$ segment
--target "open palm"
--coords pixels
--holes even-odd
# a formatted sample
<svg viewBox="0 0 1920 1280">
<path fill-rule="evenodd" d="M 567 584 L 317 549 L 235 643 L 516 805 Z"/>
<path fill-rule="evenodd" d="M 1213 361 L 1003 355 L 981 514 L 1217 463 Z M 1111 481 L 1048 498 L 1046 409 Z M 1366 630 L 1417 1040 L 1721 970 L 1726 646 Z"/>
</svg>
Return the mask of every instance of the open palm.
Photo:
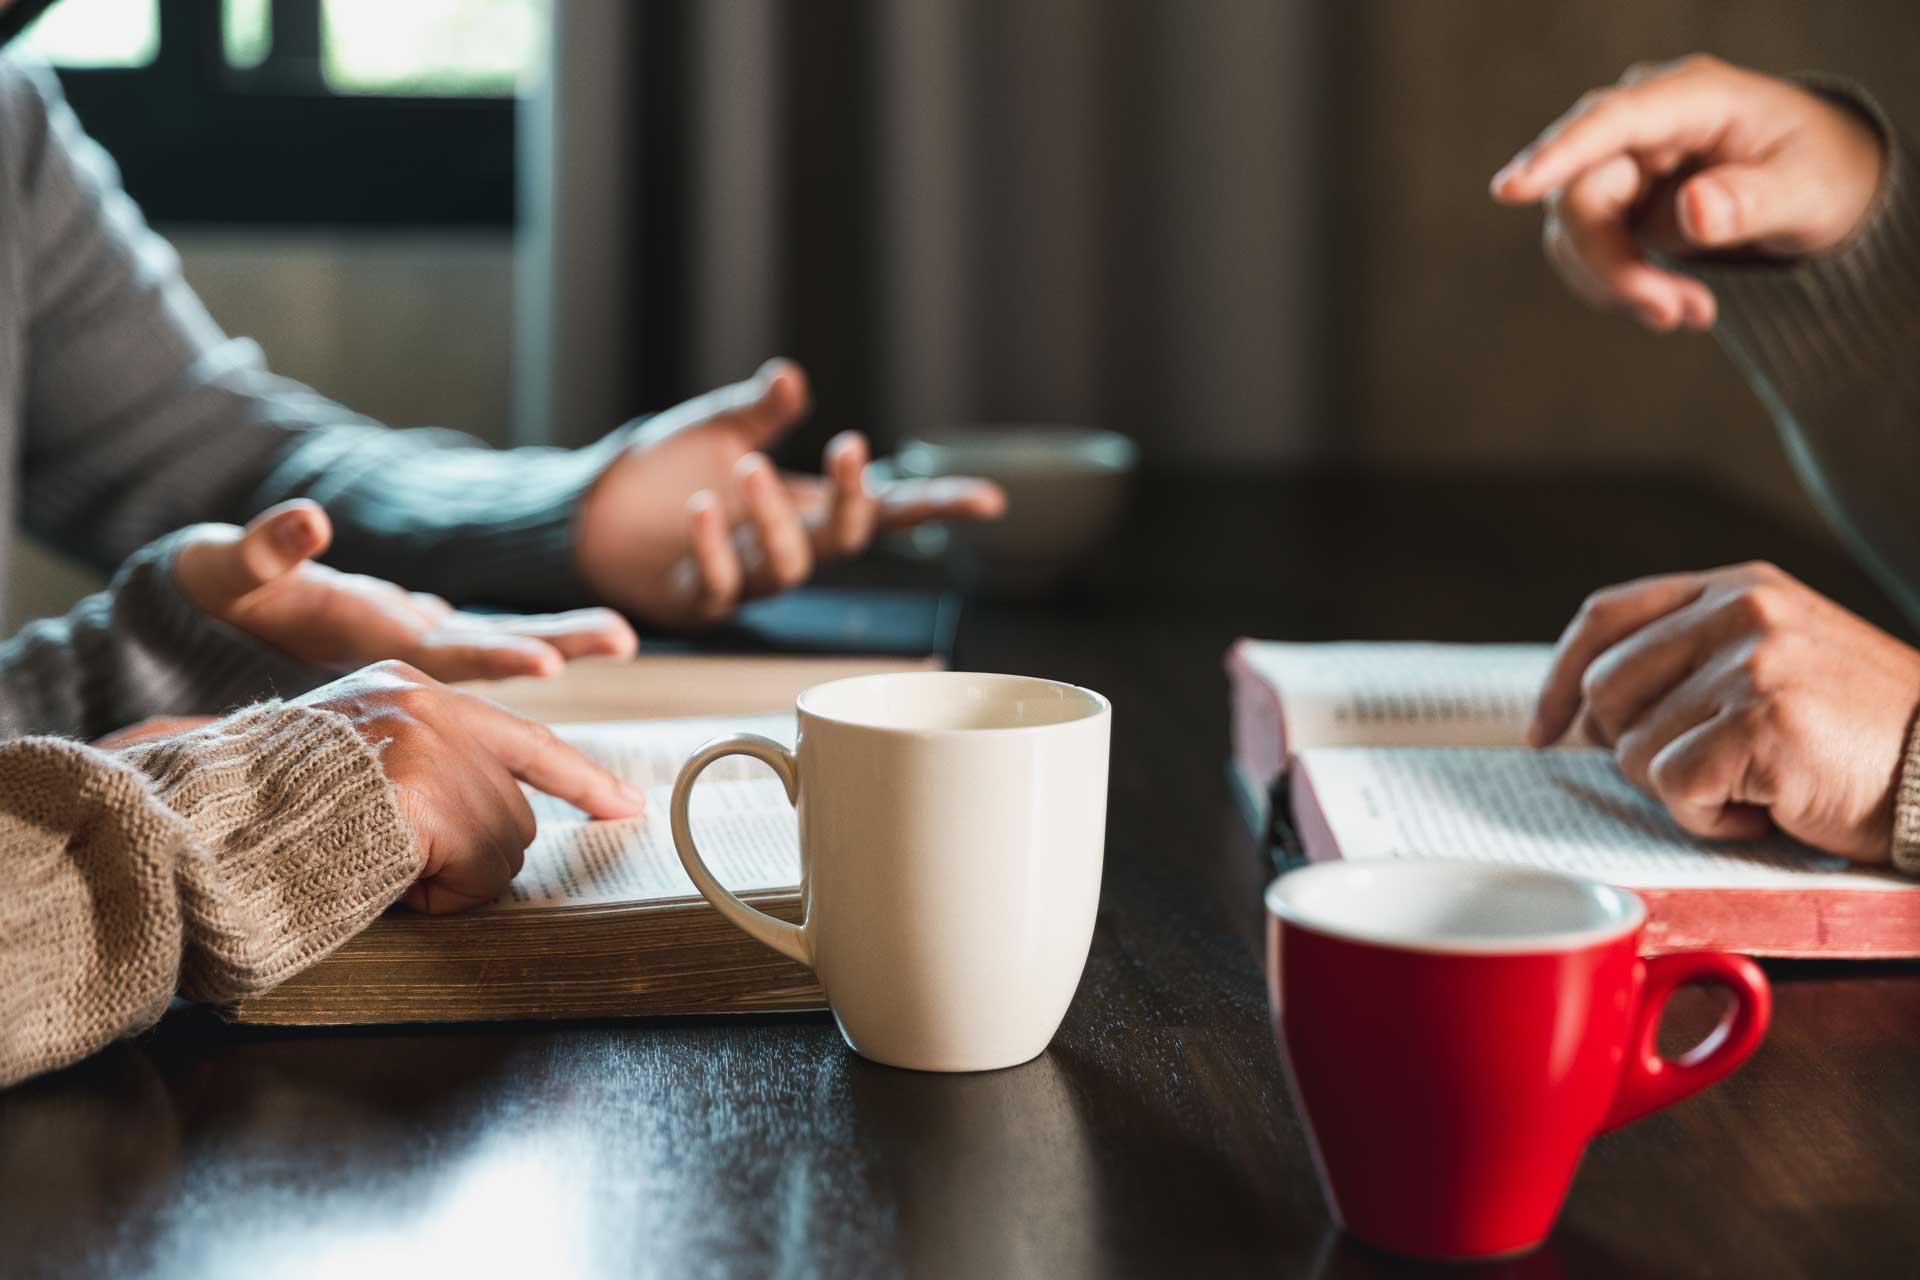
<svg viewBox="0 0 1920 1280">
<path fill-rule="evenodd" d="M 790 361 L 774 360 L 751 380 L 711 391 L 650 419 L 586 495 L 577 527 L 577 559 L 584 579 L 599 597 L 661 625 L 696 625 L 722 619 L 739 601 L 803 582 L 815 565 L 864 550 L 876 533 L 938 519 L 988 519 L 1004 512 L 1005 496 L 991 481 L 959 477 L 874 484 L 868 477 L 869 445 L 859 432 L 843 432 L 828 443 L 821 477 L 778 471 L 762 451 L 805 416 L 810 398 L 804 373 Z"/>
<path fill-rule="evenodd" d="M 570 658 L 631 655 L 637 644 L 631 627 L 611 610 L 594 608 L 549 615 L 478 615 L 459 611 L 442 599 L 364 575 L 343 573 L 312 561 L 331 541 L 331 524 L 319 505 L 303 499 L 282 504 L 259 516 L 243 530 L 229 525 L 202 526 L 177 554 L 173 572 L 182 591 L 200 610 L 295 659 L 343 672 L 388 659 L 399 659 L 442 681 L 556 674 Z"/>
</svg>

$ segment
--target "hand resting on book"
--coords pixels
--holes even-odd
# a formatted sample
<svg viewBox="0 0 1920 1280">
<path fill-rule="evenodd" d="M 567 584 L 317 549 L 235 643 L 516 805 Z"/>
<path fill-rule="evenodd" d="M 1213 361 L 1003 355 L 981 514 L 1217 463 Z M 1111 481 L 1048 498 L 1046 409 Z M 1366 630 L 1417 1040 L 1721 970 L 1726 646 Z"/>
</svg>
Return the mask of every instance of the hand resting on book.
<svg viewBox="0 0 1920 1280">
<path fill-rule="evenodd" d="M 403 902 L 428 914 L 458 911 L 493 901 L 520 870 L 536 829 L 534 814 L 516 779 L 572 804 L 595 818 L 633 818 L 645 809 L 645 796 L 556 736 L 547 726 L 525 719 L 470 693 L 448 688 L 403 663 L 385 661 L 314 691 L 297 702 L 346 715 L 363 739 L 381 746 L 381 764 L 420 847 L 424 866 Z"/>
<path fill-rule="evenodd" d="M 1709 837 L 1755 836 L 1775 826 L 1806 843 L 1859 862 L 1884 863 L 1891 857 L 1895 792 L 1920 696 L 1920 653 L 1770 565 L 1757 563 L 1708 571 L 1655 576 L 1608 588 L 1589 596 L 1560 639 L 1527 737 L 1532 746 L 1546 746 L 1575 730 L 1612 749 L 1625 776 L 1661 802 L 1685 829 Z"/>
</svg>

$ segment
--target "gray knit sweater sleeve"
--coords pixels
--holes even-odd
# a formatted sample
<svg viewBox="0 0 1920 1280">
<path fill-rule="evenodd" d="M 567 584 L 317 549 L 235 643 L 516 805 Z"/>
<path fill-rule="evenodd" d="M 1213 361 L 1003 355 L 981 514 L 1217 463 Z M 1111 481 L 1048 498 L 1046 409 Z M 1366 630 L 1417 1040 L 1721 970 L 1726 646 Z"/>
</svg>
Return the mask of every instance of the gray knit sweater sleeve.
<svg viewBox="0 0 1920 1280">
<path fill-rule="evenodd" d="M 224 335 L 182 278 L 176 254 L 146 223 L 120 186 L 114 163 L 85 134 L 51 75 L 0 56 L 0 246 L 21 289 L 0 292 L 0 354 L 13 330 L 26 388 L 21 411 L 24 516 L 30 529 L 51 544 L 107 568 L 168 531 L 209 519 L 240 524 L 285 497 L 311 496 L 326 506 L 336 533 L 328 563 L 453 597 L 524 606 L 581 604 L 586 594 L 572 562 L 572 521 L 577 501 L 615 454 L 623 435 L 586 450 L 495 450 L 453 431 L 390 429 L 360 417 L 297 383 L 269 374 L 256 344 Z"/>
<path fill-rule="evenodd" d="M 268 696 L 296 696 L 332 678 L 336 673 L 288 658 L 202 613 L 183 596 L 173 580 L 176 549 L 195 531 L 184 530 L 141 549 L 123 565 L 108 588 L 85 598 L 63 617 L 33 621 L 0 648 L 0 739 L 29 734 L 47 734 L 91 739 L 150 716 L 218 713 Z"/>
</svg>

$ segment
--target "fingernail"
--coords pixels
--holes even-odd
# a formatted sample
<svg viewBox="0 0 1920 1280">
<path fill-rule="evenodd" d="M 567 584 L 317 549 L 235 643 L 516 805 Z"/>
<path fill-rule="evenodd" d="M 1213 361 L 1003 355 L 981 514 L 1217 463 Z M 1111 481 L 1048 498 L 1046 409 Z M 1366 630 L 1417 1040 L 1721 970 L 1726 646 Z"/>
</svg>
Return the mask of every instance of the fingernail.
<svg viewBox="0 0 1920 1280">
<path fill-rule="evenodd" d="M 274 522 L 269 531 L 273 542 L 284 551 L 295 554 L 303 553 L 310 543 L 304 518 L 288 518 Z"/>
<path fill-rule="evenodd" d="M 1693 183 L 1693 199 L 1690 204 L 1693 226 L 1691 230 L 1696 243 L 1718 244 L 1731 239 L 1734 233 L 1735 210 L 1731 196 L 1720 183 L 1710 180 L 1701 180 Z"/>
<path fill-rule="evenodd" d="M 1525 169 L 1530 158 L 1529 153 L 1523 150 L 1512 158 L 1495 173 L 1490 183 L 1490 189 L 1496 192 L 1512 179 L 1516 177 Z"/>
<path fill-rule="evenodd" d="M 631 803 L 641 808 L 646 807 L 647 797 L 643 790 L 631 783 L 624 781 L 620 781 L 620 788 L 622 795 Z"/>
</svg>

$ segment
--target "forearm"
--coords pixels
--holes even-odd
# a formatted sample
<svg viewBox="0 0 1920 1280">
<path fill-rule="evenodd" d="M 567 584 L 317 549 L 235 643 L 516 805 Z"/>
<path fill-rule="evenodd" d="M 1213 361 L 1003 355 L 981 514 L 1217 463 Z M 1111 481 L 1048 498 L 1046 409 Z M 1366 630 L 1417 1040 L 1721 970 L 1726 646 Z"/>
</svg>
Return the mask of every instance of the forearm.
<svg viewBox="0 0 1920 1280">
<path fill-rule="evenodd" d="M 455 432 L 336 426 L 288 433 L 283 453 L 247 501 L 256 510 L 296 496 L 319 500 L 334 523 L 335 539 L 327 561 L 342 569 L 373 574 L 454 600 L 530 608 L 568 608 L 592 602 L 574 564 L 574 519 L 579 500 L 612 460 L 628 434 L 621 431 L 583 450 L 534 449 L 494 450 Z"/>
<path fill-rule="evenodd" d="M 199 999 L 225 1000 L 270 987 L 339 946 L 398 898 L 419 873 L 421 857 L 372 750 L 341 715 L 265 704 L 193 733 L 111 754 L 59 739 L 27 738 L 0 743 L 0 1086 L 73 1062 L 157 1020 L 176 990 Z"/>
<path fill-rule="evenodd" d="M 173 579 L 173 558 L 184 532 L 145 547 L 124 564 L 108 588 L 81 601 L 66 616 L 32 622 L 0 648 L 0 737 L 46 733 L 90 739 L 152 715 L 211 714 L 276 693 L 291 696 L 322 683 L 334 673 L 291 660 L 204 615 L 182 595 Z"/>
<path fill-rule="evenodd" d="M 1815 86 L 1853 107 L 1879 127 L 1887 148 L 1880 190 L 1859 231 L 1832 252 L 1790 263 L 1748 261 L 1683 264 L 1712 287 L 1720 314 L 1715 334 L 1766 404 L 1804 481 L 1825 512 L 1912 620 L 1920 623 L 1920 403 L 1920 175 L 1913 150 L 1867 97 L 1847 87 L 1816 82 Z"/>
</svg>

